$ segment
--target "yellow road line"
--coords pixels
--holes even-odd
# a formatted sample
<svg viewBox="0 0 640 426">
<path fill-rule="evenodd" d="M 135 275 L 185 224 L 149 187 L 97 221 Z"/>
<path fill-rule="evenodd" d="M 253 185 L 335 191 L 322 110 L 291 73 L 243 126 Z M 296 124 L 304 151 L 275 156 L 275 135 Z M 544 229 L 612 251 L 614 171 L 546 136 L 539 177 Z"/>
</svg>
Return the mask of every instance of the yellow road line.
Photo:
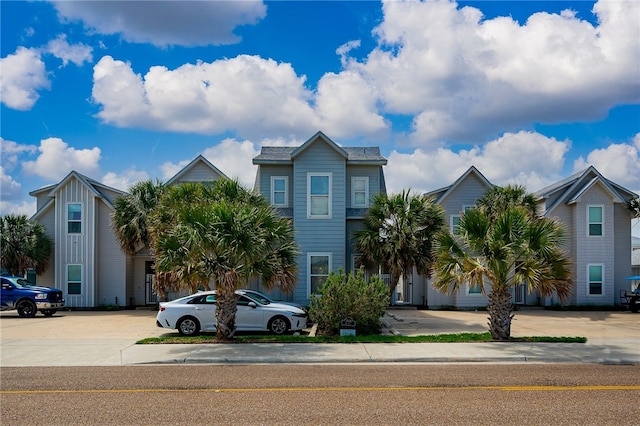
<svg viewBox="0 0 640 426">
<path fill-rule="evenodd" d="M 0 394 L 35 394 L 112 393 L 158 393 L 189 392 L 236 393 L 275 392 L 363 392 L 398 391 L 435 391 L 488 390 L 511 391 L 619 391 L 640 390 L 640 385 L 580 385 L 578 386 L 408 386 L 386 387 L 291 387 L 257 388 L 212 388 L 178 389 L 161 388 L 157 389 L 96 389 L 68 390 L 1 390 Z"/>
</svg>

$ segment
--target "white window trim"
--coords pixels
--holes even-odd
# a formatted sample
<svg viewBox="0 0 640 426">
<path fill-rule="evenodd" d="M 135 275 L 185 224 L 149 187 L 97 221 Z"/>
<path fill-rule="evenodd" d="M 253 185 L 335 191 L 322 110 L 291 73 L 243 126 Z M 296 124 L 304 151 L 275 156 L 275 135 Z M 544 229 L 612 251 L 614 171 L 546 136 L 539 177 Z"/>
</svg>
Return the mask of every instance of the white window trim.
<svg viewBox="0 0 640 426">
<path fill-rule="evenodd" d="M 600 298 L 605 296 L 605 265 L 602 263 L 590 263 L 586 265 L 586 293 L 587 297 L 595 297 Z M 590 279 L 589 270 L 591 266 L 596 266 L 601 268 L 602 279 L 601 284 L 601 290 L 602 290 L 600 294 L 590 294 L 590 285 L 592 281 Z"/>
<path fill-rule="evenodd" d="M 369 208 L 369 177 L 363 176 L 353 176 L 351 179 L 351 208 Z M 356 197 L 355 182 L 359 180 L 364 180 L 365 185 L 365 199 L 364 203 L 360 204 L 356 203 Z"/>
<path fill-rule="evenodd" d="M 460 219 L 461 215 L 459 214 L 452 214 L 450 215 L 449 226 L 451 234 L 455 235 L 454 230 L 454 220 L 455 218 Z"/>
<path fill-rule="evenodd" d="M 271 205 L 278 207 L 288 207 L 288 192 L 289 188 L 288 181 L 288 176 L 271 176 Z M 275 181 L 280 179 L 284 180 L 285 185 L 284 194 L 284 203 L 280 204 L 275 202 Z"/>
<path fill-rule="evenodd" d="M 332 219 L 332 173 L 318 173 L 309 172 L 307 175 L 307 219 Z M 328 215 L 313 215 L 311 211 L 311 178 L 316 176 L 328 177 L 329 182 L 328 183 L 329 186 L 328 191 Z"/>
<path fill-rule="evenodd" d="M 75 263 L 66 264 L 65 277 L 65 286 L 64 293 L 68 296 L 82 296 L 84 288 L 83 272 L 83 265 Z M 81 277 L 79 282 L 80 286 L 80 293 L 69 293 L 69 286 L 70 282 L 69 275 L 69 266 L 80 266 L 80 275 Z M 74 280 L 73 283 L 77 283 Z"/>
<path fill-rule="evenodd" d="M 66 206 L 65 215 L 65 234 L 70 235 L 83 235 L 84 231 L 84 205 L 79 202 L 67 202 Z M 69 205 L 80 205 L 80 220 L 78 221 L 75 220 L 71 221 L 69 218 Z M 81 231 L 79 232 L 69 232 L 69 223 L 71 222 L 79 222 Z"/>
<path fill-rule="evenodd" d="M 328 275 L 332 270 L 332 252 L 308 252 L 307 255 L 307 297 L 310 297 L 311 293 L 311 276 L 312 278 L 311 269 L 311 257 L 315 256 L 322 257 L 320 256 L 328 257 Z"/>
<path fill-rule="evenodd" d="M 605 210 L 604 205 L 598 204 L 587 205 L 586 212 L 586 236 L 596 238 L 601 238 L 605 236 Z M 590 226 L 591 224 L 589 216 L 589 210 L 593 207 L 597 207 L 601 209 L 602 215 L 602 219 L 600 223 L 602 231 L 600 235 L 590 235 Z M 592 222 L 595 224 L 597 222 Z"/>
</svg>

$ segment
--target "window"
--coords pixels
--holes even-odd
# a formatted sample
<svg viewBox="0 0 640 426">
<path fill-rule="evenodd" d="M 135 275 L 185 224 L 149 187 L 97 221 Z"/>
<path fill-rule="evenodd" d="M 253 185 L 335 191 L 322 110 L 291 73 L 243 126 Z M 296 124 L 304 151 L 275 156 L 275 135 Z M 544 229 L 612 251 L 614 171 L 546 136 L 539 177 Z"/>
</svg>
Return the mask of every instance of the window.
<svg viewBox="0 0 640 426">
<path fill-rule="evenodd" d="M 67 292 L 69 295 L 76 294 L 81 294 L 82 286 L 82 269 L 81 265 L 75 264 L 67 265 Z"/>
<path fill-rule="evenodd" d="M 288 177 L 273 176 L 271 179 L 271 205 L 278 207 L 288 207 Z"/>
<path fill-rule="evenodd" d="M 480 285 L 476 285 L 468 284 L 468 294 L 471 295 L 477 295 L 482 294 L 482 290 Z"/>
<path fill-rule="evenodd" d="M 353 208 L 365 208 L 369 207 L 369 177 L 352 177 L 351 182 L 351 203 Z"/>
<path fill-rule="evenodd" d="M 328 276 L 331 269 L 331 254 L 327 253 L 309 253 L 308 256 L 309 286 L 310 294 L 317 294 L 320 288 Z"/>
<path fill-rule="evenodd" d="M 588 266 L 588 295 L 603 295 L 603 265 L 596 265 L 592 264 Z"/>
<path fill-rule="evenodd" d="M 461 216 L 460 214 L 450 215 L 450 232 L 455 235 L 459 233 L 459 224 Z M 465 213 L 469 210 L 475 207 L 474 205 L 463 205 L 461 212 Z"/>
<path fill-rule="evenodd" d="M 603 206 L 588 206 L 588 236 L 603 236 Z"/>
<path fill-rule="evenodd" d="M 450 230 L 453 235 L 457 235 L 459 231 L 459 229 L 460 215 L 451 215 L 450 218 Z"/>
<path fill-rule="evenodd" d="M 331 174 L 322 174 L 308 173 L 308 198 L 307 202 L 308 210 L 308 218 L 331 219 Z"/>
<path fill-rule="evenodd" d="M 67 216 L 68 224 L 67 233 L 82 233 L 82 204 L 67 204 L 68 215 Z"/>
</svg>

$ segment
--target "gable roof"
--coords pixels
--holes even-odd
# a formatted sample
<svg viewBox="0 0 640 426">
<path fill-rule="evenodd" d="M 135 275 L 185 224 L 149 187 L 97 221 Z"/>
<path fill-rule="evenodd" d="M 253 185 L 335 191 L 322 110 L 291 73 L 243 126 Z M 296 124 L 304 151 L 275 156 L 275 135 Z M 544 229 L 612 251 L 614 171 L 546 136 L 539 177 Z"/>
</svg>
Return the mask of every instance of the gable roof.
<svg viewBox="0 0 640 426">
<path fill-rule="evenodd" d="M 209 161 L 202 155 L 198 155 L 197 157 L 179 171 L 170 179 L 166 183 L 166 185 L 170 185 L 175 182 L 178 181 L 199 164 L 203 164 L 210 169 L 215 173 L 221 177 L 226 178 L 226 175 L 222 172 Z"/>
<path fill-rule="evenodd" d="M 547 214 L 562 204 L 572 204 L 578 202 L 584 193 L 596 185 L 601 185 L 609 195 L 613 203 L 625 203 L 631 198 L 637 196 L 636 194 L 607 179 L 593 166 L 589 166 L 588 168 L 565 179 L 544 188 L 534 193 L 539 202 L 549 199 L 552 199 L 551 205 L 547 206 L 544 214 Z"/>
<path fill-rule="evenodd" d="M 33 220 L 39 216 L 53 204 L 56 193 L 60 188 L 64 187 L 67 183 L 73 179 L 77 180 L 84 186 L 97 198 L 101 198 L 110 209 L 114 208 L 109 198 L 102 193 L 103 190 L 107 190 L 122 195 L 126 195 L 126 192 L 103 184 L 97 181 L 75 171 L 71 171 L 67 176 L 62 179 L 59 183 L 47 186 L 30 192 L 29 194 L 35 197 L 38 197 L 44 193 L 52 199 L 43 205 L 32 217 Z"/>
<path fill-rule="evenodd" d="M 259 155 L 253 158 L 253 164 L 257 165 L 268 164 L 292 164 L 294 158 L 302 153 L 312 145 L 319 142 L 324 142 L 333 149 L 341 156 L 346 159 L 347 164 L 378 165 L 387 165 L 387 159 L 381 155 L 379 147 L 341 147 L 326 136 L 323 132 L 319 131 L 299 147 L 263 146 Z"/>
<path fill-rule="evenodd" d="M 487 186 L 487 189 L 491 189 L 494 185 L 479 171 L 473 166 L 472 166 L 463 174 L 452 184 L 448 186 L 432 191 L 426 193 L 425 195 L 429 196 L 434 198 L 435 202 L 441 203 L 452 193 L 456 190 L 456 188 L 470 176 L 473 175 L 477 177 L 483 184 Z"/>
</svg>

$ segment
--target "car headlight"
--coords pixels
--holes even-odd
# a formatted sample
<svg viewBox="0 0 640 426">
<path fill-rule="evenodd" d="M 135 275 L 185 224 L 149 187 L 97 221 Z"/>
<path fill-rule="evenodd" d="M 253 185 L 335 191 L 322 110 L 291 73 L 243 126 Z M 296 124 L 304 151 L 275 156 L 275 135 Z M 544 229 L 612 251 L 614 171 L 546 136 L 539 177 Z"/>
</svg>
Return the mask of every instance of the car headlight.
<svg viewBox="0 0 640 426">
<path fill-rule="evenodd" d="M 302 318 L 307 317 L 307 315 L 303 313 L 293 313 L 292 316 L 294 317 L 298 317 Z"/>
<path fill-rule="evenodd" d="M 35 299 L 42 300 L 47 299 L 47 294 L 41 293 L 39 293 L 35 295 Z"/>
</svg>

